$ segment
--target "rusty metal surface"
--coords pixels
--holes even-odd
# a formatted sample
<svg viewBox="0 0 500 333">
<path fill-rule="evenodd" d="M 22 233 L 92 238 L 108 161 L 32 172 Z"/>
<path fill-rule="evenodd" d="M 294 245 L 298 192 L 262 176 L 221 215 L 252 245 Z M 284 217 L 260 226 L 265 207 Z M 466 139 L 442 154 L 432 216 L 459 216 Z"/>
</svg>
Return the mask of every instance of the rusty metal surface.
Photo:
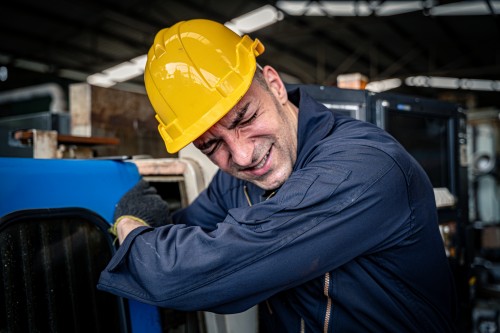
<svg viewBox="0 0 500 333">
<path fill-rule="evenodd" d="M 70 85 L 70 110 L 72 121 L 72 135 L 78 135 L 104 137 L 114 137 L 120 139 L 120 144 L 113 147 L 101 147 L 97 149 L 98 156 L 129 155 L 147 155 L 158 158 L 170 157 L 157 130 L 158 123 L 154 117 L 155 114 L 146 95 L 144 94 L 92 86 L 85 83 Z"/>
</svg>

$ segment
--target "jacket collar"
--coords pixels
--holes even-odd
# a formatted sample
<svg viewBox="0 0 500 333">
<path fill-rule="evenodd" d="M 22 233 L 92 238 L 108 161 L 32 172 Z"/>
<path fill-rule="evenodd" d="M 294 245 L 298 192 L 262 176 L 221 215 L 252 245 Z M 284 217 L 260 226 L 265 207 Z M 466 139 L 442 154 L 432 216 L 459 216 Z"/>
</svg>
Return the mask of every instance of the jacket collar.
<svg viewBox="0 0 500 333">
<path fill-rule="evenodd" d="M 299 108 L 298 126 L 297 159 L 293 169 L 296 170 L 301 168 L 307 160 L 309 155 L 321 140 L 328 136 L 331 131 L 335 121 L 335 118 L 332 112 L 322 104 L 316 101 L 303 90 L 304 89 L 296 88 L 289 91 L 288 94 L 289 100 Z"/>
</svg>

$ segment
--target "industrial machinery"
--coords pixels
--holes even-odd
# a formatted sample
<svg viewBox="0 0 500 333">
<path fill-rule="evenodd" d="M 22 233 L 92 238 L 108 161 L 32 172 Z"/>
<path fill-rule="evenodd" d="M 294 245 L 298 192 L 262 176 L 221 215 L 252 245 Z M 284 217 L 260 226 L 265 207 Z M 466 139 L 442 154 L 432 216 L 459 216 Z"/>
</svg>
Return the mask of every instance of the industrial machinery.
<svg viewBox="0 0 500 333">
<path fill-rule="evenodd" d="M 399 94 L 381 93 L 375 93 L 363 90 L 343 89 L 313 85 L 302 86 L 314 97 L 328 107 L 336 112 L 346 114 L 354 118 L 370 122 L 384 129 L 396 138 L 406 149 L 422 166 L 427 173 L 433 185 L 438 209 L 439 220 L 448 255 L 453 261 L 464 262 L 465 245 L 463 233 L 469 222 L 468 209 L 468 186 L 467 127 L 465 110 L 459 105 L 447 102 Z"/>
<path fill-rule="evenodd" d="M 228 332 L 237 327 L 239 332 L 256 332 L 257 322 L 255 308 L 241 314 L 225 316 L 199 312 L 191 313 L 158 308 L 131 300 L 127 300 L 96 290 L 97 279 L 116 249 L 116 245 L 108 230 L 112 221 L 114 208 L 120 197 L 142 177 L 155 186 L 173 211 L 191 202 L 205 186 L 202 172 L 195 160 L 184 158 L 111 160 L 105 159 L 41 159 L 10 157 L 0 157 L 0 173 L 2 180 L 0 191 L 0 298 L 0 331 L 13 332 L 152 332 L 221 333 Z"/>
<path fill-rule="evenodd" d="M 470 219 L 472 223 L 473 259 L 472 266 L 474 274 L 473 316 L 475 333 L 500 333 L 500 110 L 492 108 L 470 110 L 468 117 L 468 128 L 470 144 L 468 152 L 471 165 L 469 171 L 470 205 Z"/>
<path fill-rule="evenodd" d="M 0 146 L 0 262 L 0 332 L 107 332 L 158 333 L 162 332 L 189 333 L 223 333 L 233 331 L 252 333 L 257 331 L 256 308 L 234 315 L 219 315 L 203 312 L 184 312 L 159 308 L 98 291 L 96 285 L 100 273 L 116 250 L 117 245 L 108 230 L 113 220 L 114 207 L 123 194 L 142 177 L 153 185 L 167 202 L 172 211 L 190 203 L 206 185 L 217 168 L 190 146 L 182 152 L 183 156 L 152 158 L 157 150 L 155 142 L 141 151 L 149 155 L 130 155 L 130 151 L 120 149 L 119 142 L 140 141 L 138 137 L 125 137 L 130 131 L 125 125 L 137 126 L 139 113 L 148 116 L 145 96 L 98 89 L 94 90 L 87 86 L 77 86 L 76 90 L 82 92 L 73 96 L 73 109 L 55 112 L 51 107 L 45 111 L 0 117 L 0 131 L 4 140 Z M 117 101 L 126 101 L 140 107 L 123 120 L 123 132 L 106 128 L 100 121 L 108 122 L 97 110 L 103 110 L 99 103 L 116 106 L 103 111 L 110 113 L 123 111 L 123 105 L 115 105 Z M 16 91 L 12 98 L 2 94 L 0 101 L 24 100 L 36 91 L 36 97 L 47 95 L 53 99 L 62 97 L 46 87 Z M 104 147 L 114 156 L 100 156 L 98 151 Z M 110 135 L 118 133 L 119 139 Z M 162 154 L 165 148 L 161 142 Z"/>
</svg>

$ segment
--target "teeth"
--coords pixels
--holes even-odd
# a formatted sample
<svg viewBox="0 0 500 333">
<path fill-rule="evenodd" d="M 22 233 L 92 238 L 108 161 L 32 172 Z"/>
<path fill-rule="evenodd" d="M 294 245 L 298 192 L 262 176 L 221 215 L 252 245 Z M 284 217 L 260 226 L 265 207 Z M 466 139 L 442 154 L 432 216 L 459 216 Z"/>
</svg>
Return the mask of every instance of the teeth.
<svg viewBox="0 0 500 333">
<path fill-rule="evenodd" d="M 267 160 L 269 153 L 267 153 L 261 162 L 256 166 L 255 165 L 255 169 L 258 169 L 264 166 L 264 165 Z"/>
</svg>

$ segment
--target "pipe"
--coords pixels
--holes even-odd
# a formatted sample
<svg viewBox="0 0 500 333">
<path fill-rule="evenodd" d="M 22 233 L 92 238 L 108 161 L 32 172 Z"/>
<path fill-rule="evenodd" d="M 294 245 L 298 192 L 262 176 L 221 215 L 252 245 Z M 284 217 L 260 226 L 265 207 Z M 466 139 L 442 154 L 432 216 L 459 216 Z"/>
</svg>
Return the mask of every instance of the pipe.
<svg viewBox="0 0 500 333">
<path fill-rule="evenodd" d="M 47 84 L 42 84 L 28 87 L 15 89 L 8 91 L 0 92 L 0 104 L 23 101 L 39 97 L 47 96 L 51 97 L 51 102 L 49 106 L 49 111 L 53 113 L 63 112 L 67 112 L 65 94 L 63 90 L 60 85 L 53 83 L 45 83 Z"/>
</svg>

